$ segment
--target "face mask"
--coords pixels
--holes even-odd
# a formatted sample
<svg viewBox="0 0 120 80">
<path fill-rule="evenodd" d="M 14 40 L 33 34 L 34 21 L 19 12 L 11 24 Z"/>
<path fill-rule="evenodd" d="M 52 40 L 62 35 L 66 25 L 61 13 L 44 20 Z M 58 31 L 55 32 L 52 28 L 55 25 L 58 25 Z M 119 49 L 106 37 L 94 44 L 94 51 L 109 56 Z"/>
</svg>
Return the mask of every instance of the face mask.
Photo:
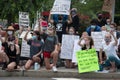
<svg viewBox="0 0 120 80">
<path fill-rule="evenodd" d="M 108 25 L 110 25 L 109 21 L 107 24 Z"/>
<path fill-rule="evenodd" d="M 96 26 L 95 25 L 91 25 L 91 28 L 94 29 L 95 29 Z"/>
<path fill-rule="evenodd" d="M 7 31 L 8 35 L 12 35 L 13 33 L 13 31 L 8 31 L 8 33 Z"/>
<path fill-rule="evenodd" d="M 73 32 L 69 32 L 70 35 L 73 35 L 75 33 Z"/>
<path fill-rule="evenodd" d="M 116 30 L 114 28 L 110 28 L 111 32 L 112 31 Z"/>
<path fill-rule="evenodd" d="M 33 40 L 37 39 L 37 36 L 33 36 L 32 38 Z"/>
<path fill-rule="evenodd" d="M 72 11 L 71 14 L 74 15 L 77 13 L 74 11 Z"/>
<path fill-rule="evenodd" d="M 106 38 L 105 37 L 105 42 L 110 42 L 111 40 L 112 39 Z"/>
</svg>

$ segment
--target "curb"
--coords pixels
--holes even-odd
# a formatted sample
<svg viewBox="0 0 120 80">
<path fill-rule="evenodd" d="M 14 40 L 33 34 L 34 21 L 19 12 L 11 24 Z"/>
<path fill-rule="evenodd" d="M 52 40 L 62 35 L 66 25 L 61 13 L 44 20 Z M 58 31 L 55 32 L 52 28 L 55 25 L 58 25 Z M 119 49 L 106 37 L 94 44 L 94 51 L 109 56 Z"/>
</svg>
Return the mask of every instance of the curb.
<svg viewBox="0 0 120 80">
<path fill-rule="evenodd" d="M 34 77 L 49 78 L 56 78 L 54 77 L 60 78 L 64 78 L 62 77 L 67 78 L 74 78 L 89 79 L 120 79 L 120 72 L 112 73 L 107 73 L 95 72 L 83 73 L 79 74 L 81 73 L 77 73 L 79 72 L 75 69 L 58 69 L 58 73 L 57 71 L 56 73 L 50 70 L 49 71 L 44 69 L 41 69 L 37 71 L 33 70 L 23 71 L 17 70 L 12 72 L 8 72 L 6 71 L 0 70 L 0 77 Z"/>
</svg>

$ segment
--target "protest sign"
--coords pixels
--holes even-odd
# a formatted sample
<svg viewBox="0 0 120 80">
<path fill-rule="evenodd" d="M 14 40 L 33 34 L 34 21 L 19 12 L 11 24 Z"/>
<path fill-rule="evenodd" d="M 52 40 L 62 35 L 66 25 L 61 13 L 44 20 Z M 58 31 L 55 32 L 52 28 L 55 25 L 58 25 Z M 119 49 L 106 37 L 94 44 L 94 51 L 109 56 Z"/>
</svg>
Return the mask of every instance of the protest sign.
<svg viewBox="0 0 120 80">
<path fill-rule="evenodd" d="M 30 47 L 24 39 L 22 39 L 22 43 L 21 50 L 21 56 L 24 57 L 30 57 Z"/>
<path fill-rule="evenodd" d="M 79 36 L 71 35 L 63 35 L 62 38 L 62 42 L 61 51 L 60 58 L 65 59 L 72 59 L 73 51 L 74 44 L 74 40 L 79 39 Z"/>
<path fill-rule="evenodd" d="M 19 26 L 29 27 L 29 13 L 27 12 L 19 12 Z"/>
<path fill-rule="evenodd" d="M 75 41 L 74 39 L 74 46 L 73 50 L 72 61 L 73 63 L 77 63 L 76 54 L 77 51 L 81 50 L 81 46 L 78 44 L 79 40 L 80 39 L 76 39 Z"/>
<path fill-rule="evenodd" d="M 102 48 L 102 44 L 101 44 L 103 41 L 103 36 L 102 32 L 92 32 L 91 35 L 93 39 L 94 43 L 94 46 L 97 51 L 101 50 L 99 49 Z"/>
<path fill-rule="evenodd" d="M 95 49 L 90 49 L 88 50 L 81 50 L 77 52 L 77 56 L 75 57 L 77 57 L 78 67 L 79 73 L 89 72 L 99 70 L 99 67 L 97 54 Z"/>
<path fill-rule="evenodd" d="M 103 44 L 101 44 L 105 42 L 104 39 L 106 34 L 111 34 L 108 32 L 104 31 L 102 32 L 92 32 L 91 35 L 93 39 L 94 43 L 94 46 L 97 51 L 101 50 L 99 49 L 102 48 Z M 112 41 L 114 41 L 114 38 L 112 36 Z M 114 32 L 115 37 L 116 36 L 116 32 Z"/>
<path fill-rule="evenodd" d="M 69 15 L 70 11 L 71 0 L 55 0 L 55 3 L 54 1 L 53 7 L 51 11 L 51 14 L 62 14 Z"/>
</svg>

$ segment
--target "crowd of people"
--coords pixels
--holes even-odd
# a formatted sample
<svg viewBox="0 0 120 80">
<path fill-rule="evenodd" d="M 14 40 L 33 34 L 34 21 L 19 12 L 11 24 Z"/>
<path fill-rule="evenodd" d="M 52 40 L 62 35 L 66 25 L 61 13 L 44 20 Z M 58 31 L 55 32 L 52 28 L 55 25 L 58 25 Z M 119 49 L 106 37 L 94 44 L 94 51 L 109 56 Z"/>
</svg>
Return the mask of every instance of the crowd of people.
<svg viewBox="0 0 120 80">
<path fill-rule="evenodd" d="M 27 42 L 28 45 L 30 45 L 30 56 L 27 60 L 24 66 L 25 71 L 26 70 L 29 70 L 34 63 L 36 62 L 40 65 L 42 65 L 41 62 L 44 63 L 46 69 L 48 70 L 52 69 L 55 72 L 57 72 L 57 64 L 59 57 L 60 51 L 61 53 L 62 36 L 63 34 L 74 35 L 80 35 L 82 34 L 77 33 L 80 28 L 80 20 L 78 15 L 77 14 L 77 10 L 78 9 L 74 8 L 72 9 L 71 10 L 70 15 L 65 15 L 53 14 L 55 15 L 50 14 L 49 17 L 47 21 L 45 21 L 44 17 L 41 17 L 39 21 L 39 26 L 37 30 L 32 31 L 31 36 L 32 34 L 32 38 L 28 39 L 27 37 L 29 32 L 31 32 L 31 30 L 30 28 L 24 29 L 23 25 L 18 28 L 20 29 L 16 31 L 13 26 L 8 26 L 8 28 L 4 30 L 3 30 L 1 25 L 0 27 L 0 62 L 3 66 L 2 67 L 3 70 L 12 71 L 15 69 L 20 68 L 19 66 L 21 50 L 21 45 L 19 42 L 19 38 L 23 31 L 25 30 L 26 32 L 23 39 Z M 84 31 L 78 43 L 82 50 L 87 50 L 93 48 L 94 48 L 94 41 L 91 36 L 91 32 L 100 32 L 105 31 L 109 33 L 105 34 L 104 41 L 103 45 L 99 52 L 96 52 L 100 55 L 98 55 L 99 63 L 104 69 L 109 69 L 111 73 L 112 72 L 115 72 L 120 66 L 120 57 L 119 59 L 120 49 L 119 44 L 120 41 L 119 36 L 120 38 L 120 33 L 117 29 L 117 26 L 114 22 L 113 24 L 110 18 L 109 18 L 105 20 L 101 20 L 102 18 L 101 14 L 100 16 L 99 14 L 98 19 L 92 19 L 89 26 L 86 29 L 86 31 Z M 65 67 L 68 68 L 74 68 L 77 66 L 69 59 L 65 59 Z M 112 33 L 115 32 L 116 32 L 116 36 Z M 114 40 L 112 42 L 112 36 Z M 41 56 L 42 54 L 43 56 L 43 57 Z M 51 61 L 52 58 L 52 63 Z"/>
</svg>

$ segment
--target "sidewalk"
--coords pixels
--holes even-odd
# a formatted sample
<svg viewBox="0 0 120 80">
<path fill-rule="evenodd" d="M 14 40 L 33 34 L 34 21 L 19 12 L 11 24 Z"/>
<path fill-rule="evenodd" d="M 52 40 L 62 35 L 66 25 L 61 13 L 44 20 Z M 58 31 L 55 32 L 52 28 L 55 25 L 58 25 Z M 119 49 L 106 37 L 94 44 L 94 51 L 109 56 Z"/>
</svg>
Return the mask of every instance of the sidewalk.
<svg viewBox="0 0 120 80">
<path fill-rule="evenodd" d="M 17 70 L 13 72 L 9 72 L 2 70 L 0 70 L 0 77 L 34 77 L 49 78 L 57 77 L 62 78 L 60 77 L 67 78 L 75 78 L 90 79 L 120 79 L 120 72 L 112 73 L 106 73 L 100 72 L 96 72 L 82 73 L 83 74 L 78 73 L 77 69 L 68 69 L 61 67 L 60 68 L 59 66 L 58 71 L 59 72 L 55 73 L 51 70 L 49 70 L 49 71 L 44 68 L 41 68 L 41 69 L 37 71 L 33 70 L 32 69 L 27 71 Z"/>
</svg>

